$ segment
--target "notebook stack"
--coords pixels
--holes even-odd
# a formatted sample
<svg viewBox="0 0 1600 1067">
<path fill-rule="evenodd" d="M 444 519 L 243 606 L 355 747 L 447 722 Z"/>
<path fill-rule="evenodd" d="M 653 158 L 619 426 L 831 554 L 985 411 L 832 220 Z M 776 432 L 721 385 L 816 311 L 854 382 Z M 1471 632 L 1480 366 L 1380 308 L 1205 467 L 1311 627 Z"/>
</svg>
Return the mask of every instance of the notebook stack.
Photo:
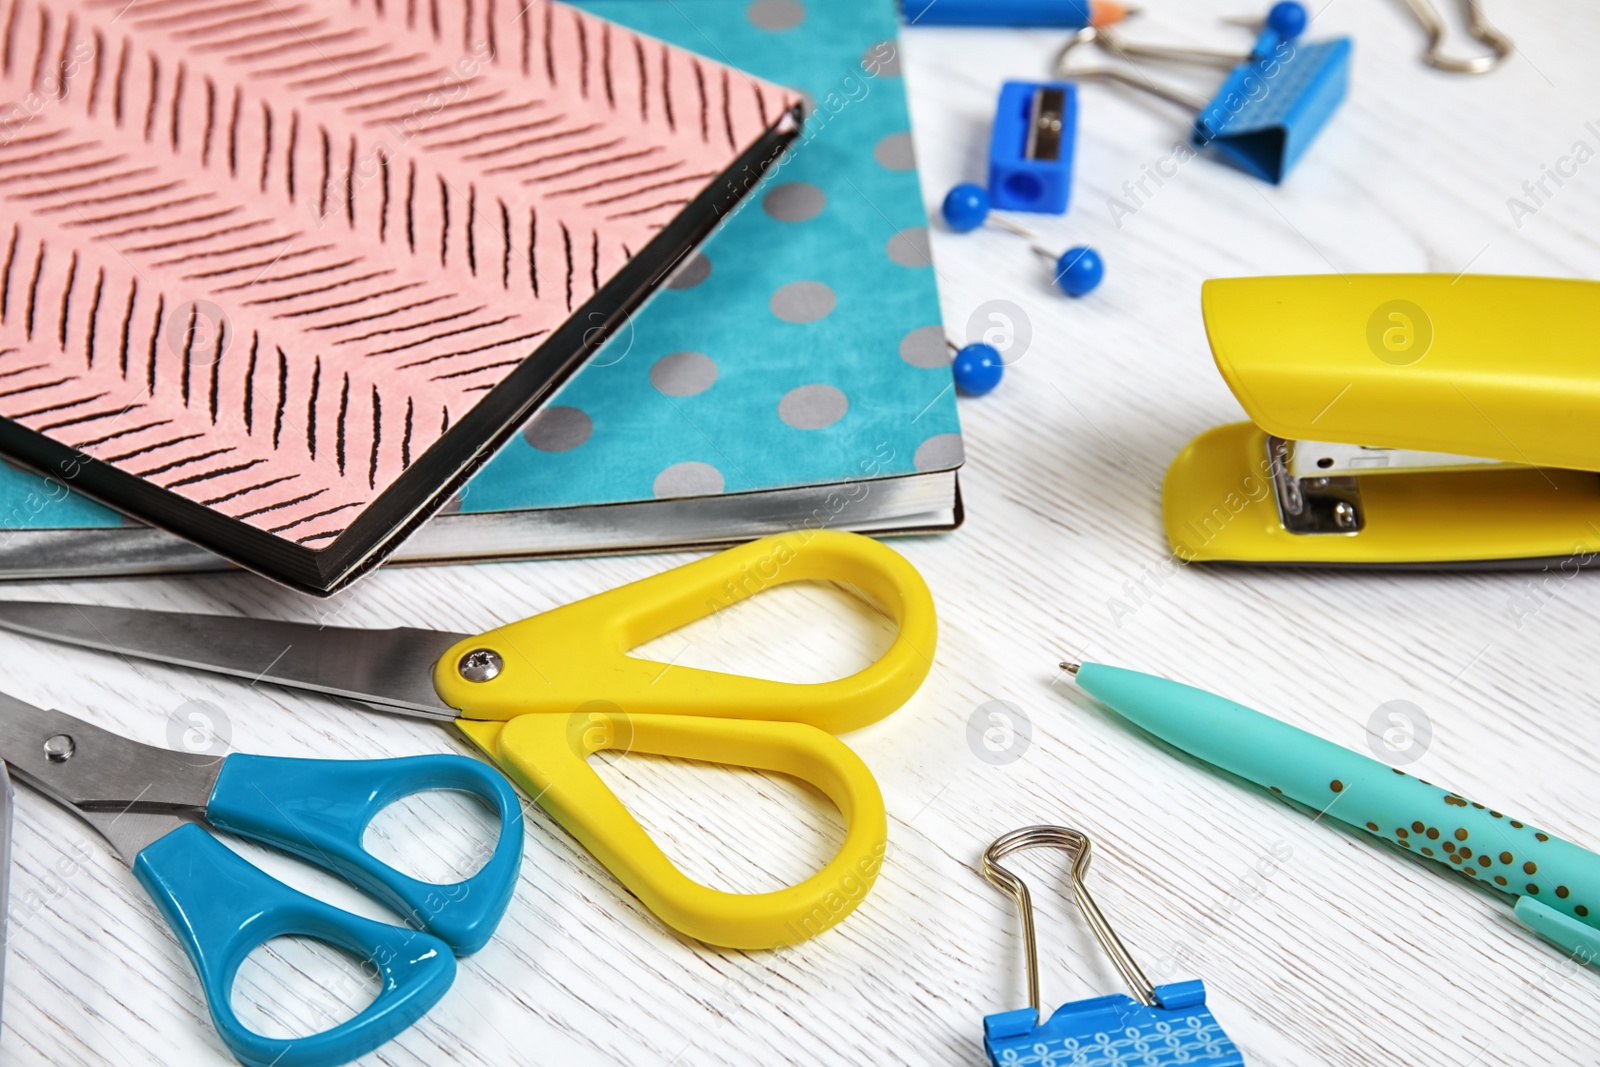
<svg viewBox="0 0 1600 1067">
<path fill-rule="evenodd" d="M 424 152 L 396 153 L 383 181 L 341 192 L 322 161 L 364 148 L 301 122 L 302 181 L 332 186 L 332 210 L 302 239 L 306 248 L 340 237 L 378 261 L 391 240 L 403 274 L 413 240 L 433 241 L 435 285 L 484 307 L 472 313 L 431 292 L 420 268 L 417 299 L 441 298 L 398 324 L 441 321 L 392 340 L 416 360 L 505 340 L 498 367 L 388 398 L 359 379 L 385 326 L 323 330 L 311 362 L 282 360 L 292 405 L 276 404 L 280 356 L 260 343 L 285 309 L 270 303 L 227 314 L 227 356 L 207 364 L 170 358 L 159 336 L 147 367 L 160 375 L 203 366 L 166 405 L 227 447 L 256 446 L 263 463 L 223 475 L 230 491 L 266 481 L 274 454 L 265 437 L 311 433 L 338 464 L 325 489 L 365 488 L 330 531 L 288 528 L 323 538 L 279 551 L 284 514 L 267 523 L 242 506 L 197 536 L 190 511 L 228 509 L 173 477 L 159 491 L 185 508 L 151 509 L 56 469 L 82 441 L 63 439 L 61 456 L 1 445 L 54 476 L 0 468 L 0 577 L 57 577 L 203 570 L 239 563 L 315 592 L 335 588 L 381 558 L 418 564 L 718 545 L 804 525 L 882 533 L 945 530 L 960 524 L 961 439 L 910 134 L 892 0 L 590 0 L 570 6 L 540 0 L 515 24 L 502 13 L 491 60 L 467 47 L 487 31 L 463 28 L 451 47 L 505 79 L 503 108 L 516 104 L 519 81 L 574 88 L 596 130 L 571 133 L 530 155 L 515 142 L 545 135 L 535 130 L 478 145 L 433 186 L 424 224 L 398 210 L 416 166 L 445 166 Z M 580 152 L 527 173 L 537 177 L 633 153 L 561 181 L 573 210 L 552 217 L 543 236 L 498 168 L 571 148 Z M 81 263 L 73 290 L 86 310 L 97 298 L 98 358 L 117 360 L 127 285 Z M 218 166 L 232 166 L 218 116 L 232 115 L 233 99 L 191 75 L 197 120 Z M 208 309 L 198 300 L 165 326 L 180 348 L 195 349 Z M 20 300 L 38 253 L 25 232 L 11 264 L 13 301 Z M 544 302 L 551 334 L 520 341 L 498 337 Z M 454 409 L 421 415 L 418 398 L 448 385 L 464 394 Z M 81 360 L 93 343 L 66 313 L 67 350 Z M 339 329 L 374 335 L 351 343 L 363 359 L 341 361 Z M 72 490 L 85 489 L 157 525 L 144 525 Z M 412 471 L 462 432 L 426 479 Z M 258 166 L 264 132 L 252 127 L 245 155 Z M 188 474 L 234 466 L 221 454 Z M 784 119 L 793 103 L 806 115 L 797 132 Z M 57 293 L 48 298 L 48 330 L 57 332 Z M 312 309 L 293 328 L 325 325 Z M 293 568 L 295 551 L 324 564 Z M 438 117 L 419 129 L 439 143 Z M 660 143 L 640 141 L 639 117 Z M 297 273 L 277 262 L 267 277 Z M 460 231 L 450 247 L 449 208 Z M 248 527 L 243 547 L 228 527 Z M 592 224 L 574 246 L 578 219 Z M 338 295 L 323 285 L 318 308 Z"/>
</svg>

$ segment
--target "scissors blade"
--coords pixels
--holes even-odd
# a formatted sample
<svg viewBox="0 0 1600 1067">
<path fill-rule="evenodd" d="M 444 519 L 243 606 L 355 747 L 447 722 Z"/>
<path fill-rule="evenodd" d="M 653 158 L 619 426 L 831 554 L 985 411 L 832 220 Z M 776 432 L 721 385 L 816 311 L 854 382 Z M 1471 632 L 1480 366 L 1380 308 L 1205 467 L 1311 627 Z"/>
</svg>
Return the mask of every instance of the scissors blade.
<svg viewBox="0 0 1600 1067">
<path fill-rule="evenodd" d="M 65 713 L 36 707 L 0 692 L 0 758 L 17 778 L 70 810 L 95 827 L 129 865 L 143 847 L 175 828 L 180 822 L 203 816 L 224 758 L 176 752 L 136 742 Z"/>
<path fill-rule="evenodd" d="M 238 677 L 248 680 L 354 699 L 391 711 L 449 721 L 459 713 L 439 699 L 432 682 L 432 665 L 446 649 L 469 636 L 414 628 L 371 630 L 226 616 L 85 605 L 0 600 L 0 629 L 125 656 Z"/>
</svg>

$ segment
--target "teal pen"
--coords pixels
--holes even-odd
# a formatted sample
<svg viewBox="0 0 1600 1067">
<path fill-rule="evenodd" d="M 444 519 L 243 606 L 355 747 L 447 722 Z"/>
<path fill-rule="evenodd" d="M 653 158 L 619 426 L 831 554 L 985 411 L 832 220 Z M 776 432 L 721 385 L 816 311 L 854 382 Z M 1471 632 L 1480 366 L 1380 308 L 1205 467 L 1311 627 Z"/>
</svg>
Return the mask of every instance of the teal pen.
<svg viewBox="0 0 1600 1067">
<path fill-rule="evenodd" d="M 1214 694 L 1159 677 L 1094 663 L 1061 663 L 1083 689 L 1127 721 L 1196 758 L 1429 859 L 1465 877 L 1516 897 L 1514 914 L 1526 927 L 1586 964 L 1600 965 L 1600 855 L 1372 759 Z"/>
</svg>

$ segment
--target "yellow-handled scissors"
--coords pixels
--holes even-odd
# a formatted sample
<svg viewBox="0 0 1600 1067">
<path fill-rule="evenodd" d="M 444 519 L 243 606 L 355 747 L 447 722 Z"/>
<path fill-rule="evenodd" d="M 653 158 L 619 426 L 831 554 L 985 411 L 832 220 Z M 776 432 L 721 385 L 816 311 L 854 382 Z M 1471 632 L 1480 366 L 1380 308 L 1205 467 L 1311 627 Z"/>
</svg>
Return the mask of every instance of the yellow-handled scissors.
<svg viewBox="0 0 1600 1067">
<path fill-rule="evenodd" d="M 0 601 L 0 628 L 119 654 L 347 697 L 399 713 L 452 721 L 663 921 L 691 937 L 732 948 L 765 948 L 794 943 L 826 930 L 854 910 L 876 879 L 886 848 L 887 820 L 881 793 L 866 764 L 832 734 L 868 725 L 898 708 L 916 692 L 931 667 L 937 628 L 933 599 L 921 576 L 898 552 L 861 535 L 830 531 L 806 531 L 768 537 L 476 636 L 417 629 L 363 630 L 264 620 L 61 604 Z M 758 894 L 730 894 L 697 883 L 679 871 L 585 761 L 595 752 L 614 748 L 774 771 L 812 783 L 835 803 L 848 825 L 841 851 L 817 873 L 795 886 Z M 656 662 L 626 654 L 648 641 L 777 585 L 810 579 L 853 586 L 893 617 L 900 631 L 880 660 L 852 676 L 824 683 L 784 683 Z"/>
</svg>

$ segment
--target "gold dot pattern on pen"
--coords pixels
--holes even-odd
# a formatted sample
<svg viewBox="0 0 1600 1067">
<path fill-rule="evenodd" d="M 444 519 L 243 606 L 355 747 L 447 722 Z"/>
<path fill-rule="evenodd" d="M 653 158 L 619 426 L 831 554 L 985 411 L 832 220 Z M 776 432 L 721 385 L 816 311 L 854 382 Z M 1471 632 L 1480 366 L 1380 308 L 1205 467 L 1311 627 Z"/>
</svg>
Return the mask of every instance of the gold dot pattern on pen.
<svg viewBox="0 0 1600 1067">
<path fill-rule="evenodd" d="M 1409 826 L 1396 826 L 1393 831 L 1395 843 L 1410 850 L 1423 842 L 1413 839 L 1413 835 L 1425 836 L 1428 842 L 1438 842 L 1445 854 L 1436 854 L 1434 849 L 1424 844 L 1418 850 L 1423 856 L 1442 861 L 1446 859 L 1464 875 L 1475 878 L 1480 874 L 1512 892 L 1525 892 L 1531 896 L 1538 896 L 1542 889 L 1537 882 L 1527 881 L 1521 889 L 1512 888 L 1506 875 L 1489 871 L 1496 861 L 1507 867 L 1520 867 L 1523 874 L 1532 875 L 1538 872 L 1538 864 L 1532 860 L 1523 860 L 1510 849 L 1495 853 L 1479 851 L 1456 842 L 1466 842 L 1471 836 L 1468 828 L 1459 826 L 1444 830 L 1415 819 Z M 1442 798 L 1447 805 L 1484 811 L 1492 818 L 1505 820 L 1504 814 L 1455 794 L 1446 794 Z M 1539 843 L 1549 842 L 1549 835 L 1531 828 L 1519 820 L 1507 820 L 1512 829 L 1530 831 Z M 1567 900 L 1571 896 L 1569 887 L 1563 885 L 1552 888 L 1558 899 Z M 1573 905 L 1573 913 L 1581 919 L 1589 915 L 1588 905 Z M 1344 790 L 1344 782 L 1336 779 L 1330 782 L 1330 790 L 1336 794 Z M 1370 821 L 1365 824 L 1370 831 L 1382 833 L 1379 824 Z M 1405 774 L 1395 768 L 1397 774 Z"/>
<path fill-rule="evenodd" d="M 1344 787 L 1342 781 L 1335 779 L 1330 784 L 1330 789 L 1335 793 L 1341 793 Z"/>
<path fill-rule="evenodd" d="M 1371 832 L 1378 832 L 1380 828 L 1378 824 L 1369 820 L 1365 825 Z M 1402 829 L 1401 834 L 1405 833 Z"/>
</svg>

